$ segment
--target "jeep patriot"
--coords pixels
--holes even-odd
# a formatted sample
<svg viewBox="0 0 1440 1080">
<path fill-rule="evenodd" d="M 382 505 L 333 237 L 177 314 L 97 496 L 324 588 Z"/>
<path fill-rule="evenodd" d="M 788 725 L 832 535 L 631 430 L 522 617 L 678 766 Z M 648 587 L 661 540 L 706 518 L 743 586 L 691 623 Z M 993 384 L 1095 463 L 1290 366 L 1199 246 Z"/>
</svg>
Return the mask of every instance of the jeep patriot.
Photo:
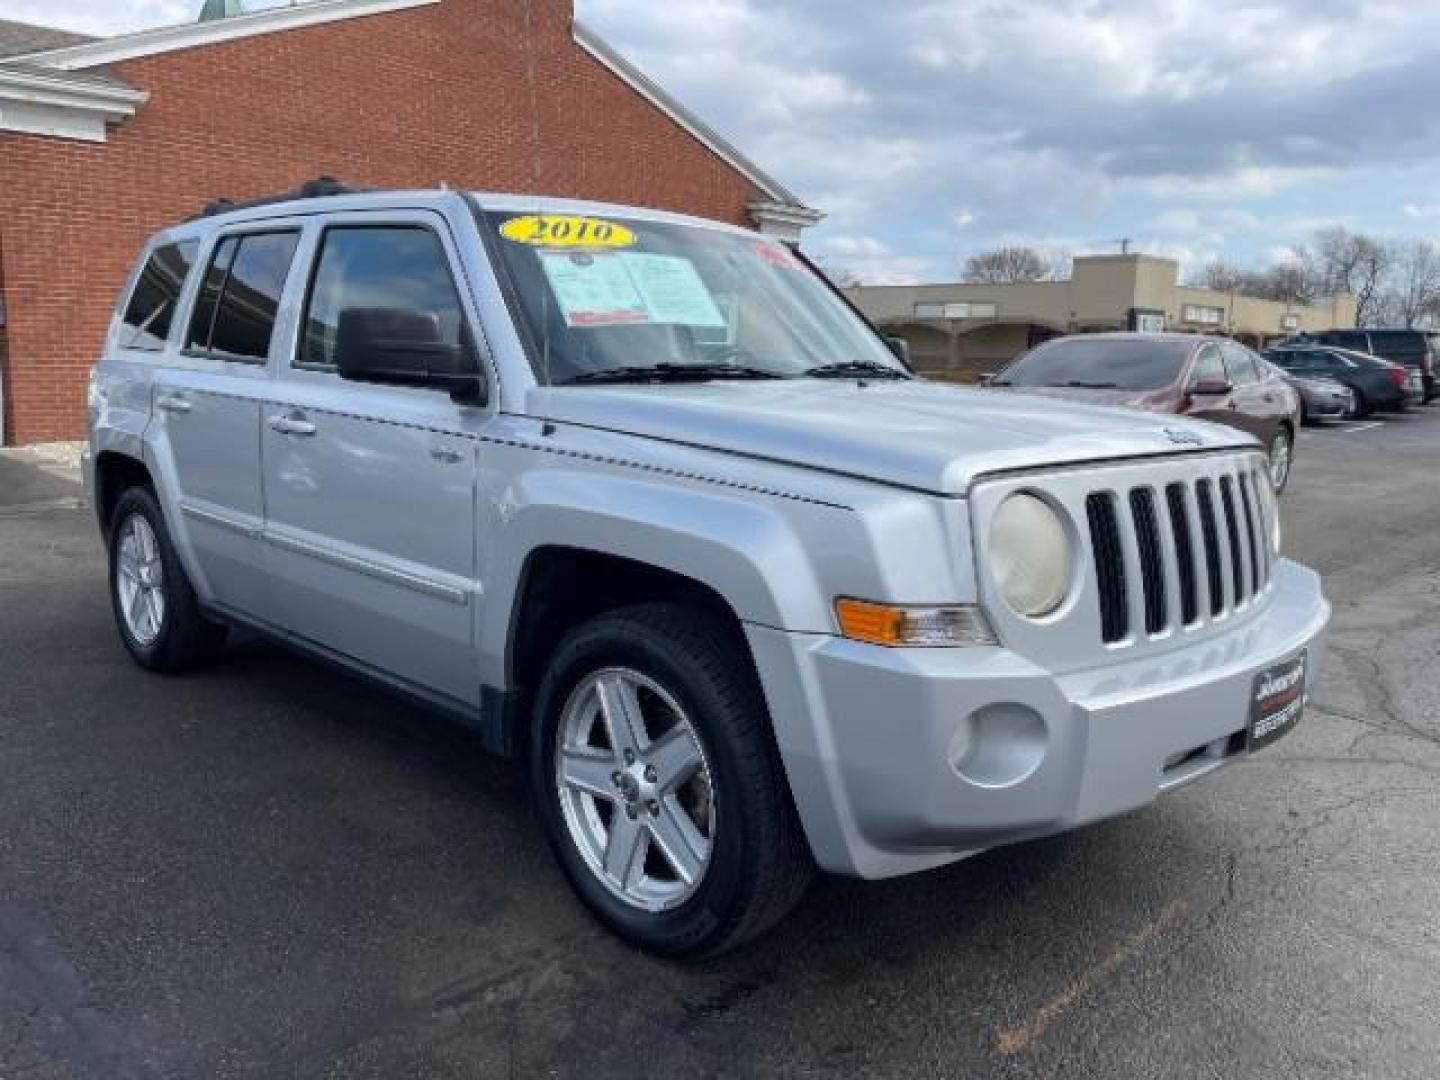
<svg viewBox="0 0 1440 1080">
<path fill-rule="evenodd" d="M 559 863 L 582 900 L 610 929 L 657 954 L 709 956 L 761 934 L 793 907 L 814 870 L 873 878 L 909 873 L 1129 811 L 1265 746 L 1294 727 L 1318 673 L 1328 610 L 1316 574 L 1281 557 L 1280 516 L 1263 449 L 1248 434 L 1206 423 L 923 382 L 799 253 L 734 226 L 620 206 L 446 191 L 357 193 L 325 185 L 245 206 L 225 203 L 153 237 L 137 261 L 90 382 L 87 482 L 108 547 L 113 608 L 122 642 L 143 668 L 179 673 L 213 658 L 234 626 L 350 669 L 474 727 L 489 749 L 522 760 Z"/>
</svg>

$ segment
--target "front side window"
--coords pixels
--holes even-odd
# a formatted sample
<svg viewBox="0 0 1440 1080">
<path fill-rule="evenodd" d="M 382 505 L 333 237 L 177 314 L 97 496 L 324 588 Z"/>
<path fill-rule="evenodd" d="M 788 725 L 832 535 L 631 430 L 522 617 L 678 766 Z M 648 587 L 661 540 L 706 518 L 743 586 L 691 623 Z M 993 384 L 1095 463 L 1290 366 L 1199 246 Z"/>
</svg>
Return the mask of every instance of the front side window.
<svg viewBox="0 0 1440 1080">
<path fill-rule="evenodd" d="M 442 243 L 432 230 L 418 226 L 333 226 L 325 232 L 310 291 L 298 364 L 309 367 L 333 368 L 341 314 L 348 309 L 378 309 L 424 315 L 438 330 L 437 344 L 462 345 L 468 340 L 459 295 Z"/>
<path fill-rule="evenodd" d="M 280 301 L 298 242 L 298 233 L 291 231 L 225 237 L 217 246 L 196 304 L 188 339 L 188 348 L 220 359 L 261 364 L 268 358 Z"/>
<path fill-rule="evenodd" d="M 512 308 L 527 338 L 537 379 L 548 386 L 591 381 L 641 382 L 743 378 L 827 377 L 858 373 L 895 378 L 910 377 L 887 346 L 804 262 L 779 243 L 710 227 L 642 219 L 492 212 L 486 215 L 492 249 L 497 251 L 511 290 Z"/>
<path fill-rule="evenodd" d="M 182 290 L 198 253 L 198 241 L 190 240 L 158 248 L 151 254 L 136 281 L 123 315 L 119 343 L 121 347 L 151 351 L 162 351 L 168 339 Z"/>
<path fill-rule="evenodd" d="M 1020 358 L 990 383 L 996 386 L 1047 387 L 1069 387 L 1091 389 L 1155 390 L 1175 384 L 1193 347 L 1189 342 L 1159 339 L 1131 339 L 1073 337 L 1054 340 L 1042 345 Z"/>
<path fill-rule="evenodd" d="M 1224 383 L 1228 380 L 1218 347 L 1206 346 L 1200 352 L 1192 369 L 1188 384 L 1192 388 L 1201 383 Z"/>
<path fill-rule="evenodd" d="M 1227 344 L 1223 346 L 1226 367 L 1232 383 L 1238 386 L 1248 385 L 1256 383 L 1260 377 L 1252 354 L 1244 348 L 1234 345 Z"/>
</svg>

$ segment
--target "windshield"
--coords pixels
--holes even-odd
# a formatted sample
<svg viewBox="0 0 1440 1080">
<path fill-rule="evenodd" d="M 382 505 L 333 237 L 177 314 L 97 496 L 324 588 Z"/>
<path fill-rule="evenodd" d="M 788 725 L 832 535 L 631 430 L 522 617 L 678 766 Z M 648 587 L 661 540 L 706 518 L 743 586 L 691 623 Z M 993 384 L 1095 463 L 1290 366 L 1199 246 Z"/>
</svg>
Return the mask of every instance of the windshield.
<svg viewBox="0 0 1440 1080">
<path fill-rule="evenodd" d="M 518 319 L 526 326 L 537 378 L 548 386 L 587 381 L 649 381 L 656 378 L 774 378 L 847 374 L 902 378 L 910 377 L 883 341 L 803 262 L 779 243 L 711 228 L 638 219 L 490 212 L 484 215 L 494 244 L 514 286 Z"/>
<path fill-rule="evenodd" d="M 1188 342 L 1102 338 L 1067 338 L 1046 343 L 1023 356 L 992 381 L 992 385 L 1077 387 L 1082 388 L 1135 390 L 1159 390 L 1176 382 L 1192 347 Z"/>
</svg>

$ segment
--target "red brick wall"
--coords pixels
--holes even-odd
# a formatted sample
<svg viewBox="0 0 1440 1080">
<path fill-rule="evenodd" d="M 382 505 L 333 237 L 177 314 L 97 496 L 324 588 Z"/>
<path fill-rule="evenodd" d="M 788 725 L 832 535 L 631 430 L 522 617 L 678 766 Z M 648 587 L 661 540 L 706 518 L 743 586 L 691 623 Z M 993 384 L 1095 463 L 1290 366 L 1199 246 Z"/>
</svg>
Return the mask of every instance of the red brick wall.
<svg viewBox="0 0 1440 1080">
<path fill-rule="evenodd" d="M 85 373 L 97 355 L 114 302 L 136 252 L 150 232 L 191 214 L 213 196 L 250 197 L 284 190 L 327 173 L 364 186 L 436 186 L 539 192 L 641 204 L 744 223 L 752 185 L 580 49 L 570 35 L 570 0 L 532 0 L 528 26 L 525 0 L 444 0 L 439 5 L 339 22 L 137 59 L 120 65 L 125 77 L 152 95 L 135 118 L 111 129 L 107 144 L 0 134 L 0 255 L 10 311 L 6 430 L 19 444 L 83 435 Z"/>
</svg>

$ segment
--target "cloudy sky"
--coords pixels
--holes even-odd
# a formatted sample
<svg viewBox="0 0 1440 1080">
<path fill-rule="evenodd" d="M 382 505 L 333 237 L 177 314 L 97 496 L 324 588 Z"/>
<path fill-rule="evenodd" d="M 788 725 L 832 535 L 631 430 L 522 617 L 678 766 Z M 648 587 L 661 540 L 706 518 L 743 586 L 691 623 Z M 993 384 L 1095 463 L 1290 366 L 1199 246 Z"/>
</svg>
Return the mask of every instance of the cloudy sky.
<svg viewBox="0 0 1440 1080">
<path fill-rule="evenodd" d="M 576 0 L 577 13 L 829 218 L 808 244 L 827 261 L 879 282 L 952 278 L 966 252 L 1002 241 L 1076 252 L 1115 250 L 1117 239 L 1194 264 L 1216 255 L 1261 263 L 1320 225 L 1339 223 L 1389 234 L 1440 234 L 1440 1 L 1416 0 L 820 0 L 666 0 L 661 19 L 652 0 Z M 200 0 L 0 0 L 0 15 L 108 34 L 192 18 Z"/>
</svg>

